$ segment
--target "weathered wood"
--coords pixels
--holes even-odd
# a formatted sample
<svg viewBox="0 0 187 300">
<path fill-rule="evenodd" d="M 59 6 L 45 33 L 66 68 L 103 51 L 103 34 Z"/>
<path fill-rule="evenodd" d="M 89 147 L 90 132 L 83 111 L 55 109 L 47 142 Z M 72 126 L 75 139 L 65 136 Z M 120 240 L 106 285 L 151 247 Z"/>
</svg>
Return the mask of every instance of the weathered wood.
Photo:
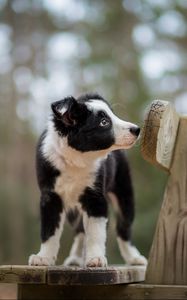
<svg viewBox="0 0 187 300">
<path fill-rule="evenodd" d="M 69 267 L 67 268 L 58 266 L 49 268 L 47 274 L 47 284 L 74 285 L 104 285 L 119 284 L 124 283 L 141 282 L 145 280 L 145 270 L 146 270 L 145 266 L 128 266 L 122 265 L 120 266 L 111 266 L 104 268 L 89 268 Z"/>
<path fill-rule="evenodd" d="M 125 300 L 129 299 L 136 300 L 176 300 L 176 299 L 180 300 L 187 299 L 187 286 L 169 286 L 153 285 L 137 284 L 133 284 L 127 285 L 123 284 L 121 285 L 107 285 L 102 286 L 98 285 L 94 286 L 73 286 L 35 285 L 19 285 L 18 299 L 37 300 L 56 300 L 60 299 L 73 300 L 105 300 L 103 299 L 112 300 Z"/>
<path fill-rule="evenodd" d="M 26 283 L 33 284 L 31 283 L 38 284 L 45 283 L 46 281 L 46 267 L 37 267 L 17 265 L 11 266 L 13 265 L 3 265 L 5 266 L 0 266 L 0 283 Z"/>
<path fill-rule="evenodd" d="M 173 162 L 170 171 L 170 175 L 165 192 L 164 199 L 157 225 L 156 231 L 150 254 L 147 270 L 146 281 L 147 283 L 162 284 L 174 284 L 187 285 L 187 118 L 181 118 L 179 128 Z"/>
<path fill-rule="evenodd" d="M 146 116 L 142 132 L 141 152 L 144 158 L 151 163 L 160 167 L 166 170 L 169 170 L 171 165 L 177 132 L 178 131 L 179 117 L 172 105 L 166 101 L 157 100 L 153 101 L 149 110 Z"/>
<path fill-rule="evenodd" d="M 140 282 L 144 281 L 146 268 L 145 266 L 133 266 L 118 265 L 114 266 L 110 266 L 103 268 L 90 268 L 68 267 L 59 266 L 53 267 L 45 267 L 23 266 L 0 266 L 0 282 L 9 283 L 21 283 L 23 284 L 28 283 L 43 284 L 41 283 L 68 285 L 106 284 L 116 284 L 123 283 Z"/>
</svg>

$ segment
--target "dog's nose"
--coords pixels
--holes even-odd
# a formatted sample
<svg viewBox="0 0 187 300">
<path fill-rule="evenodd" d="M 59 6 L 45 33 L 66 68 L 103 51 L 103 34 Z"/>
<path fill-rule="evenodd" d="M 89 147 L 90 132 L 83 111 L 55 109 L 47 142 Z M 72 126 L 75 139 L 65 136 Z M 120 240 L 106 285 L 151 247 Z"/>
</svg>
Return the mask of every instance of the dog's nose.
<svg viewBox="0 0 187 300">
<path fill-rule="evenodd" d="M 138 126 L 134 126 L 130 128 L 130 130 L 131 134 L 132 134 L 138 137 L 140 133 L 140 128 Z"/>
</svg>

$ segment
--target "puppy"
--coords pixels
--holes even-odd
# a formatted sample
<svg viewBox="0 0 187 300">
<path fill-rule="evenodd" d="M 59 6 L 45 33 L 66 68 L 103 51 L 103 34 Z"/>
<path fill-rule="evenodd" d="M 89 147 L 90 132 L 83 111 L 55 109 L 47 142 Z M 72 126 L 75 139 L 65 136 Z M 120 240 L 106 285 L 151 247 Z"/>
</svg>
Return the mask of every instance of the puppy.
<svg viewBox="0 0 187 300">
<path fill-rule="evenodd" d="M 125 262 L 132 265 L 137 264 L 142 265 L 146 264 L 146 259 L 131 243 L 131 227 L 134 216 L 134 205 L 132 184 L 128 165 L 123 149 L 129 149 L 135 144 L 140 132 L 140 128 L 133 124 L 119 119 L 112 111 L 106 100 L 97 94 L 86 94 L 76 99 L 72 96 L 51 104 L 52 114 L 47 128 L 41 136 L 37 148 L 37 174 L 38 182 L 41 192 L 41 202 L 40 206 L 41 218 L 41 246 L 38 254 L 29 256 L 29 265 L 54 265 L 58 254 L 61 236 L 66 216 L 75 229 L 76 235 L 69 256 L 65 261 L 65 265 L 74 265 L 92 267 L 99 267 L 108 266 L 105 252 L 108 199 L 117 206 L 117 221 L 116 225 L 118 246 Z"/>
</svg>

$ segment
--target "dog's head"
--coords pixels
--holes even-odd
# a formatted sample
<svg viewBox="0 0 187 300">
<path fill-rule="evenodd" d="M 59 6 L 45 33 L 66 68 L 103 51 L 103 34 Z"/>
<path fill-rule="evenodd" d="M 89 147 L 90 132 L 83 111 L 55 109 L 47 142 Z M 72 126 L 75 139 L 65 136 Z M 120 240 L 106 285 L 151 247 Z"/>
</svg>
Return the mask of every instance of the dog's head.
<svg viewBox="0 0 187 300">
<path fill-rule="evenodd" d="M 51 108 L 52 107 L 54 127 L 60 136 L 66 137 L 69 146 L 79 151 L 83 152 L 105 150 L 126 149 L 130 148 L 135 144 L 140 132 L 140 128 L 134 124 L 119 119 L 112 111 L 107 101 L 97 94 L 86 94 L 76 99 L 73 97 L 68 97 L 56 102 L 52 103 Z"/>
</svg>

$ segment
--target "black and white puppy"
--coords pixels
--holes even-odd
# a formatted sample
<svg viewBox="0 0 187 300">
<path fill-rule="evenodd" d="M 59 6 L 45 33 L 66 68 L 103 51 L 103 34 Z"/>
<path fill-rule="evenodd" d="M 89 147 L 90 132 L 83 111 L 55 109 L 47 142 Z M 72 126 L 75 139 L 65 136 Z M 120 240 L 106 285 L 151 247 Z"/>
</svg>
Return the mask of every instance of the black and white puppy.
<svg viewBox="0 0 187 300">
<path fill-rule="evenodd" d="M 90 267 L 99 267 L 108 265 L 105 253 L 108 199 L 115 203 L 117 219 L 117 239 L 122 257 L 129 264 L 146 264 L 146 259 L 131 243 L 131 227 L 134 216 L 134 205 L 132 184 L 128 164 L 122 149 L 129 149 L 135 144 L 140 132 L 140 128 L 133 124 L 119 119 L 112 111 L 108 103 L 98 94 L 87 94 L 78 98 L 68 97 L 52 104 L 52 115 L 47 128 L 40 138 L 37 150 L 37 171 L 38 181 L 41 192 L 41 234 L 42 244 L 38 254 L 29 256 L 29 265 L 54 265 L 58 254 L 61 234 L 66 216 L 75 228 L 76 236 L 69 256 L 65 261 L 64 265 L 82 265 Z"/>
</svg>

